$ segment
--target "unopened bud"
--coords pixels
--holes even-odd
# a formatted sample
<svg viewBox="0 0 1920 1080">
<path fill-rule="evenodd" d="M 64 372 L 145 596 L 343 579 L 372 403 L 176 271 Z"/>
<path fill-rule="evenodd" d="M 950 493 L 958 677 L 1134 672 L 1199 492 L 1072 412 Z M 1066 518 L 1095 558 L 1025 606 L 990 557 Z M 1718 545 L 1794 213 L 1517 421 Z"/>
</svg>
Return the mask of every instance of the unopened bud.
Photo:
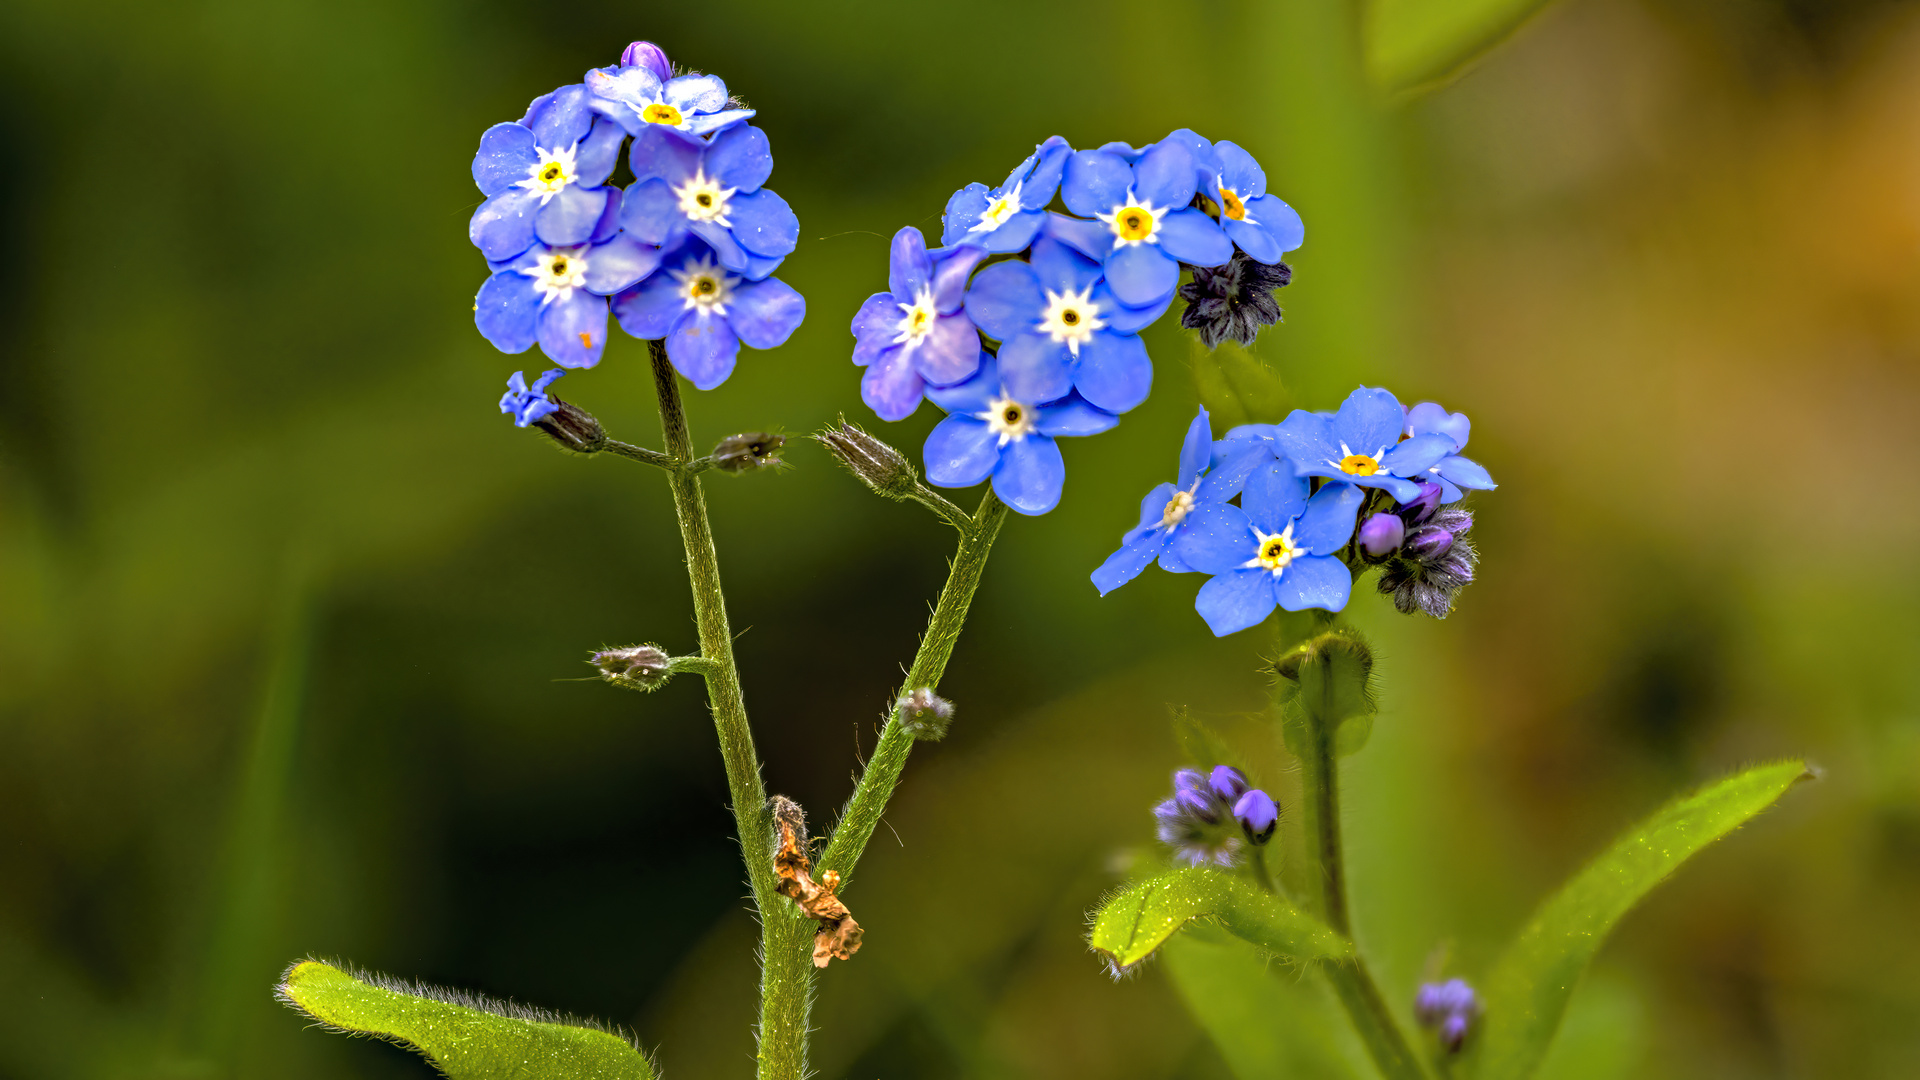
<svg viewBox="0 0 1920 1080">
<path fill-rule="evenodd" d="M 641 691 L 650 692 L 665 684 L 672 675 L 672 658 L 657 645 L 645 644 L 623 648 L 604 649 L 593 654 L 590 661 L 599 671 L 605 681 Z"/>
<path fill-rule="evenodd" d="M 592 415 L 572 404 L 551 396 L 549 400 L 555 409 L 533 424 L 566 449 L 581 453 L 594 453 L 604 448 L 607 438 L 603 429 Z"/>
<path fill-rule="evenodd" d="M 842 417 L 837 425 L 821 432 L 814 437 L 831 450 L 840 463 L 877 494 L 896 500 L 907 498 L 915 489 L 917 476 L 912 466 L 900 452 Z"/>
<path fill-rule="evenodd" d="M 1400 547 L 1406 536 L 1405 522 L 1396 514 L 1383 512 L 1372 515 L 1359 528 L 1359 541 L 1362 548 L 1370 555 L 1377 557 L 1388 555 Z"/>
<path fill-rule="evenodd" d="M 1273 835 L 1277 827 L 1279 812 L 1277 804 L 1268 794 L 1259 789 L 1249 789 L 1234 803 L 1233 812 L 1247 838 L 1256 845 L 1266 843 Z"/>
<path fill-rule="evenodd" d="M 927 687 L 914 690 L 902 697 L 896 707 L 900 723 L 915 739 L 938 741 L 946 735 L 955 708 L 950 702 L 937 696 Z"/>
<path fill-rule="evenodd" d="M 1443 495 L 1442 488 L 1437 484 L 1422 480 L 1416 481 L 1420 490 L 1415 499 L 1397 506 L 1396 511 L 1408 525 L 1416 525 L 1428 520 L 1439 506 Z"/>
<path fill-rule="evenodd" d="M 724 471 L 739 473 L 767 466 L 776 466 L 782 463 L 778 453 L 784 446 L 785 436 L 763 432 L 751 432 L 730 436 L 718 442 L 712 453 L 716 467 Z"/>
<path fill-rule="evenodd" d="M 1446 529 L 1430 527 L 1416 529 L 1406 545 L 1407 555 L 1418 560 L 1429 560 L 1436 559 L 1447 552 L 1454 542 L 1454 534 Z"/>
<path fill-rule="evenodd" d="M 1239 769 L 1226 765 L 1217 765 L 1209 775 L 1208 785 L 1213 793 L 1222 803 L 1231 806 L 1252 787 L 1247 778 Z"/>
<path fill-rule="evenodd" d="M 627 46 L 622 55 L 621 67 L 644 67 L 663 82 L 672 77 L 671 65 L 663 49 L 653 43 L 645 41 L 636 41 Z"/>
</svg>

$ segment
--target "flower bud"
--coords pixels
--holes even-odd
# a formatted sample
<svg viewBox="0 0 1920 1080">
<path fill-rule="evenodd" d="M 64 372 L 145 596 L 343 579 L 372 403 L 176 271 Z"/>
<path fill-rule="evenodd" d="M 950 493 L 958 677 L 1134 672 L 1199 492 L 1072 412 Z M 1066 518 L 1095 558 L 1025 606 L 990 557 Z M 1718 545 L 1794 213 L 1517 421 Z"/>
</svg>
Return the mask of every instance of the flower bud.
<svg viewBox="0 0 1920 1080">
<path fill-rule="evenodd" d="M 1420 1025 L 1436 1030 L 1439 1039 L 1449 1052 L 1458 1051 L 1468 1034 L 1472 1020 L 1479 1012 L 1478 996 L 1465 981 L 1455 978 L 1442 983 L 1423 983 L 1416 996 L 1415 1015 Z"/>
<path fill-rule="evenodd" d="M 730 436 L 717 443 L 712 453 L 716 468 L 729 472 L 737 473 L 754 470 L 766 466 L 776 466 L 782 463 L 778 451 L 784 446 L 785 436 L 763 432 L 751 432 Z"/>
<path fill-rule="evenodd" d="M 1252 785 L 1241 771 L 1231 766 L 1219 765 L 1212 770 L 1209 777 L 1209 786 L 1214 796 L 1222 803 L 1232 807 Z"/>
<path fill-rule="evenodd" d="M 607 441 L 605 432 L 593 416 L 576 406 L 555 397 L 549 397 L 554 410 L 532 424 L 566 449 L 581 453 L 593 453 L 602 449 Z"/>
<path fill-rule="evenodd" d="M 937 696 L 927 687 L 914 690 L 902 697 L 896 707 L 900 723 L 916 739 L 939 741 L 947 732 L 954 710 L 950 702 Z"/>
<path fill-rule="evenodd" d="M 1195 769 L 1184 768 L 1175 771 L 1173 775 L 1174 787 L 1176 791 L 1187 790 L 1199 791 L 1203 792 L 1207 789 L 1208 779 L 1206 775 Z"/>
<path fill-rule="evenodd" d="M 620 63 L 620 67 L 644 67 L 664 83 L 672 77 L 672 68 L 667 56 L 659 46 L 647 41 L 636 41 L 627 46 L 622 55 Z"/>
<path fill-rule="evenodd" d="M 1180 789 L 1175 792 L 1174 801 L 1182 812 L 1206 824 L 1216 824 L 1221 820 L 1220 807 L 1210 791 L 1198 791 L 1190 789 Z"/>
<path fill-rule="evenodd" d="M 912 466 L 900 452 L 842 417 L 837 425 L 818 434 L 814 437 L 832 451 L 840 463 L 877 494 L 896 500 L 904 499 L 916 489 L 917 476 Z"/>
<path fill-rule="evenodd" d="M 1422 480 L 1417 482 L 1421 490 L 1414 500 L 1397 505 L 1396 511 L 1407 525 L 1417 525 L 1427 520 L 1439 506 L 1444 493 L 1439 485 Z"/>
<path fill-rule="evenodd" d="M 1260 789 L 1248 789 L 1234 805 L 1233 813 L 1247 837 L 1253 843 L 1257 845 L 1266 843 L 1276 831 L 1279 812 L 1278 806 L 1270 796 Z"/>
<path fill-rule="evenodd" d="M 1454 534 L 1444 529 L 1431 527 L 1424 527 L 1416 530 L 1406 545 L 1407 554 L 1411 557 L 1420 560 L 1431 560 L 1436 559 L 1450 549 L 1454 540 Z"/>
<path fill-rule="evenodd" d="M 1372 515 L 1361 526 L 1359 532 L 1360 545 L 1370 556 L 1379 557 L 1387 555 L 1399 548 L 1406 535 L 1405 524 L 1397 514 L 1383 512 Z"/>
<path fill-rule="evenodd" d="M 648 692 L 657 689 L 666 683 L 672 674 L 672 658 L 657 645 L 644 644 L 624 648 L 604 649 L 593 654 L 590 661 L 600 672 L 603 679 L 613 684 Z"/>
</svg>

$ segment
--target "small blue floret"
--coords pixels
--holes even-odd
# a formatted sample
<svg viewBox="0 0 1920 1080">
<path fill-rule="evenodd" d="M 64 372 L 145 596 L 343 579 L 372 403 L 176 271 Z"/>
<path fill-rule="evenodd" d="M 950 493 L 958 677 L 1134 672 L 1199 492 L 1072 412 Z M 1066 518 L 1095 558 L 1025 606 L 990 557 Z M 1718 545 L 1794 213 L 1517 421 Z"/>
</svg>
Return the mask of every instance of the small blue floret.
<svg viewBox="0 0 1920 1080">
<path fill-rule="evenodd" d="M 508 391 L 500 400 L 500 412 L 513 416 L 515 425 L 524 428 L 545 418 L 558 410 L 558 405 L 548 398 L 546 391 L 550 385 L 564 373 L 562 369 L 550 369 L 539 377 L 529 389 L 522 372 L 515 372 L 508 379 Z"/>
</svg>

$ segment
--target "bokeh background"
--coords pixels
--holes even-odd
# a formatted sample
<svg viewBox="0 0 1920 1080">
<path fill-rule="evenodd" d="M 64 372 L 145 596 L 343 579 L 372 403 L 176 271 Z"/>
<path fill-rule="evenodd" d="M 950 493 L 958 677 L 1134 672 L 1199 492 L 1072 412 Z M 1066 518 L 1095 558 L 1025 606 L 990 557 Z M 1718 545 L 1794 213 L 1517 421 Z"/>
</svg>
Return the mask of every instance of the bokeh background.
<svg viewBox="0 0 1920 1080">
<path fill-rule="evenodd" d="M 1422 93 L 1382 93 L 1360 65 L 1351 13 L 1334 3 L 611 4 L 9 1 L 0 18 L 0 536 L 0 1077 L 427 1077 L 427 1065 L 393 1046 L 314 1033 L 268 996 L 283 964 L 309 953 L 629 1024 L 675 1080 L 747 1074 L 756 966 L 720 763 L 696 679 L 646 698 L 582 679 L 587 648 L 643 640 L 693 647 L 690 607 L 665 483 L 629 461 L 570 458 L 493 411 L 506 374 L 544 361 L 495 353 L 469 323 L 484 266 L 464 238 L 478 133 L 645 36 L 758 106 L 804 238 L 780 275 L 809 298 L 808 323 L 692 404 L 697 443 L 762 427 L 802 435 L 844 412 L 915 448 L 935 416 L 879 426 L 859 402 L 847 320 L 884 278 L 886 237 L 906 223 L 931 230 L 954 187 L 998 178 L 1042 137 L 1144 143 L 1179 125 L 1247 145 L 1309 225 L 1284 323 L 1256 347 L 1304 405 L 1327 408 L 1362 380 L 1469 411 L 1500 491 L 1480 498 L 1483 575 L 1446 623 L 1401 618 L 1371 595 L 1351 609 L 1381 651 L 1386 710 L 1348 775 L 1358 934 L 1403 1002 L 1437 952 L 1471 977 L 1565 873 L 1669 794 L 1754 759 L 1805 753 L 1826 775 L 1694 862 L 1627 920 L 1578 994 L 1551 1076 L 1896 1077 L 1920 1076 L 1920 445 L 1920 5 L 1869 0 L 1570 0 L 1549 6 L 1457 78 Z M 1159 968 L 1115 985 L 1083 946 L 1084 913 L 1150 843 L 1149 808 L 1178 757 L 1166 720 L 1181 705 L 1263 754 L 1261 633 L 1215 641 L 1190 608 L 1196 579 L 1153 573 L 1101 600 L 1086 581 L 1173 459 L 1195 401 L 1191 344 L 1169 319 L 1150 332 L 1157 392 L 1113 433 L 1067 445 L 1069 487 L 1056 513 L 1009 523 L 944 689 L 961 707 L 952 737 L 921 749 L 848 897 L 869 932 L 865 950 L 821 979 L 815 1059 L 824 1077 L 1222 1077 L 1226 1070 Z M 949 537 L 927 514 L 870 497 L 811 444 L 793 446 L 788 470 L 709 484 L 741 661 L 769 785 L 831 819 L 944 574 Z M 658 442 L 642 346 L 618 337 L 601 366 L 559 387 L 633 442 Z"/>
</svg>

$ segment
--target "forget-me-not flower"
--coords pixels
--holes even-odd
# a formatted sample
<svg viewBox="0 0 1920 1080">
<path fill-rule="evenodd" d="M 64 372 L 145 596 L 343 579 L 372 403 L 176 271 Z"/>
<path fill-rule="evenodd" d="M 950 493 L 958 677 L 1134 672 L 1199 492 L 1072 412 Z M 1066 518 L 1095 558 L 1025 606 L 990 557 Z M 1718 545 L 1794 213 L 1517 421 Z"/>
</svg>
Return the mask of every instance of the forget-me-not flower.
<svg viewBox="0 0 1920 1080">
<path fill-rule="evenodd" d="M 1242 508 L 1223 503 L 1203 503 L 1192 512 L 1187 527 L 1174 542 L 1175 552 L 1191 568 L 1213 576 L 1196 595 L 1195 608 L 1218 637 L 1261 624 L 1276 606 L 1291 612 L 1315 607 L 1338 612 L 1349 601 L 1352 579 L 1349 569 L 1336 555 L 1351 536 L 1364 494 L 1350 485 L 1330 484 L 1308 499 L 1309 481 L 1293 474 L 1285 461 L 1276 460 L 1250 477 L 1242 496 Z"/>
<path fill-rule="evenodd" d="M 1160 313 L 1153 309 L 1131 309 L 1119 304 L 1102 276 L 1099 264 L 1045 235 L 1032 244 L 1029 263 L 1013 260 L 994 264 L 976 276 L 966 295 L 966 313 L 983 332 L 1001 342 L 998 352 L 999 372 L 1013 394 L 1024 401 L 1052 401 L 1075 389 L 1092 404 L 1114 414 L 1132 409 L 1147 398 L 1152 382 L 1152 366 L 1138 332 Z"/>
<path fill-rule="evenodd" d="M 1453 452 L 1428 469 L 1429 476 L 1441 486 L 1443 503 L 1457 502 L 1465 496 L 1462 489 L 1489 490 L 1497 487 L 1487 470 L 1476 462 L 1459 454 L 1467 445 L 1471 428 L 1469 418 L 1463 413 L 1449 413 L 1437 403 L 1425 402 L 1408 409 L 1406 431 L 1411 438 L 1437 433 L 1451 439 Z"/>
<path fill-rule="evenodd" d="M 512 258 L 539 242 L 559 247 L 587 243 L 615 191 L 601 186 L 613 170 L 624 134 L 616 124 L 596 119 L 587 106 L 585 89 L 575 84 L 536 99 L 521 122 L 496 124 L 484 133 L 472 166 L 474 180 L 487 199 L 470 220 L 470 239 L 491 262 Z"/>
<path fill-rule="evenodd" d="M 1332 417 L 1297 409 L 1274 430 L 1278 447 L 1302 476 L 1317 476 L 1356 485 L 1385 489 L 1399 502 L 1412 502 L 1420 490 L 1410 477 L 1420 476 L 1455 450 L 1450 436 L 1434 433 L 1400 440 L 1407 414 L 1394 396 L 1386 390 L 1361 387 L 1351 394 Z"/>
<path fill-rule="evenodd" d="M 712 248 L 722 268 L 756 281 L 768 276 L 797 245 L 798 219 L 784 199 L 762 186 L 771 173 L 772 161 L 768 140 L 761 130 L 745 124 L 723 130 L 707 142 L 683 140 L 654 125 L 635 136 L 628 156 L 637 181 L 626 189 L 618 218 L 623 228 L 642 241 L 673 249 L 690 233 Z"/>
<path fill-rule="evenodd" d="M 926 385 L 952 385 L 976 373 L 982 356 L 978 331 L 962 309 L 968 275 L 987 253 L 983 248 L 964 246 L 929 253 L 919 229 L 907 226 L 894 235 L 890 252 L 889 291 L 869 296 L 853 319 L 851 329 L 857 340 L 852 360 L 867 369 L 861 381 L 862 398 L 877 415 L 890 422 L 904 419 L 915 411 Z"/>
<path fill-rule="evenodd" d="M 490 342 L 505 353 L 523 352 L 537 341 L 548 358 L 567 368 L 593 367 L 600 359 L 607 337 L 608 296 L 629 288 L 652 273 L 661 261 L 660 250 L 606 228 L 603 242 L 562 247 L 538 244 L 511 259 L 493 264 L 496 271 L 482 286 L 475 300 L 475 325 Z"/>
<path fill-rule="evenodd" d="M 665 130 L 692 141 L 742 122 L 756 114 L 753 109 L 728 108 L 729 94 L 723 81 L 713 75 L 689 74 L 674 77 L 664 52 L 649 42 L 634 42 L 623 54 L 621 65 L 589 71 L 584 79 L 591 108 L 635 136 L 652 127 Z"/>
<path fill-rule="evenodd" d="M 654 276 L 613 299 L 613 313 L 627 333 L 642 339 L 664 339 L 669 361 L 701 391 L 718 387 L 732 373 L 741 343 L 757 349 L 770 349 L 783 344 L 805 317 L 805 300 L 797 291 L 777 279 L 746 280 L 727 272 L 707 246 L 694 240 L 667 258 Z"/>
<path fill-rule="evenodd" d="M 1188 207 L 1196 190 L 1196 168 L 1190 148 L 1175 138 L 1156 143 L 1131 163 L 1120 153 L 1106 149 L 1076 152 L 1067 163 L 1061 193 L 1070 211 L 1095 221 L 1081 221 L 1057 234 L 1086 255 L 1103 263 L 1106 278 L 1120 302 L 1136 308 L 1156 304 L 1171 297 L 1178 280 L 1180 262 L 1209 267 L 1228 262 L 1233 246 L 1219 226 L 1202 211 Z"/>
<path fill-rule="evenodd" d="M 993 360 L 987 358 L 973 377 L 952 387 L 926 389 L 927 398 L 949 413 L 930 434 L 923 451 L 927 480 L 942 487 L 969 487 L 991 478 L 993 492 L 1012 509 L 1027 515 L 1044 514 L 1058 504 L 1064 483 L 1064 460 L 1054 440 L 1058 437 L 1093 435 L 1117 425 L 1118 418 L 1094 407 L 1076 395 L 1046 404 L 1022 399 L 1008 391 Z"/>
<path fill-rule="evenodd" d="M 1035 151 L 1014 168 L 1000 187 L 990 190 L 977 181 L 953 193 L 943 216 L 943 245 L 969 244 L 979 246 L 992 253 L 1012 253 L 1026 248 L 1033 240 L 1045 219 L 1045 209 L 1057 192 L 1071 148 L 1062 137 L 1055 136 L 1038 145 Z"/>
<path fill-rule="evenodd" d="M 508 392 L 500 399 L 500 412 L 513 416 L 515 425 L 524 428 L 558 411 L 559 406 L 548 397 L 546 389 L 565 372 L 558 368 L 548 370 L 537 379 L 530 388 L 525 381 L 523 372 L 516 371 L 508 378 Z"/>
<path fill-rule="evenodd" d="M 1202 406 L 1188 429 L 1180 454 L 1177 482 L 1158 484 L 1141 501 L 1139 525 L 1124 535 L 1121 545 L 1090 577 L 1102 596 L 1133 579 L 1158 557 L 1164 569 L 1182 573 L 1191 569 L 1172 555 L 1169 546 L 1201 502 L 1224 501 L 1238 493 L 1250 467 L 1234 479 L 1235 468 L 1216 474 L 1209 470 L 1214 448 L 1207 411 Z M 1255 459 L 1246 451 L 1261 452 L 1262 448 L 1246 444 L 1234 448 L 1250 463 Z"/>
<path fill-rule="evenodd" d="M 1217 207 L 1221 227 L 1236 246 L 1254 261 L 1264 264 L 1278 264 L 1285 253 L 1299 247 L 1304 239 L 1304 226 L 1298 212 L 1277 197 L 1267 193 L 1265 172 L 1248 152 L 1234 143 L 1223 140 L 1212 147 L 1220 169 L 1199 192 Z"/>
</svg>

